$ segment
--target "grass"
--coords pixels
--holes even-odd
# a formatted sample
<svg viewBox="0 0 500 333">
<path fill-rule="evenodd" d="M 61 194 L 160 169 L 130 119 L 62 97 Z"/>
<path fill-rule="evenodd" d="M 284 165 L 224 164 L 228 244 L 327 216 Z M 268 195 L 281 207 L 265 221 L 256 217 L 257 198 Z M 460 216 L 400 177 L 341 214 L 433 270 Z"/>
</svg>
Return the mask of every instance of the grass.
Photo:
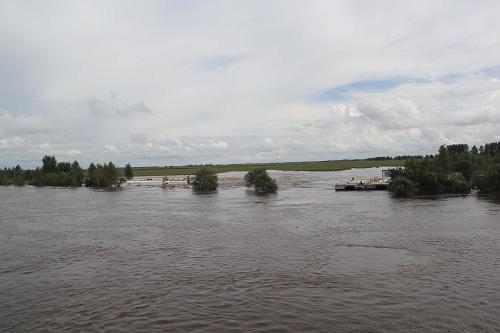
<svg viewBox="0 0 500 333">
<path fill-rule="evenodd" d="M 388 166 L 386 167 L 403 166 L 405 162 L 404 160 L 386 160 L 382 161 L 362 160 L 342 160 L 338 161 L 299 162 L 271 163 L 247 164 L 233 164 L 206 166 L 216 173 L 223 173 L 233 171 L 248 171 L 260 167 L 270 170 L 295 171 L 334 171 L 347 170 L 353 168 L 366 168 Z M 186 166 L 174 167 L 137 167 L 133 168 L 134 176 L 149 176 L 180 175 L 195 174 L 202 166 L 194 166 L 192 167 Z"/>
</svg>

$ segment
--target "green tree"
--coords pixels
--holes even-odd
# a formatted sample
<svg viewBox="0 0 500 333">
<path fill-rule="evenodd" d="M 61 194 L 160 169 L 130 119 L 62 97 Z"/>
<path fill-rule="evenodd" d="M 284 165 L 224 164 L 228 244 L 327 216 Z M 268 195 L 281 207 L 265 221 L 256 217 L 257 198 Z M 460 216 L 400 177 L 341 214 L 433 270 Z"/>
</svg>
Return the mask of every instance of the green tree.
<svg viewBox="0 0 500 333">
<path fill-rule="evenodd" d="M 451 144 L 453 145 L 448 145 L 447 148 L 449 155 L 466 154 L 470 153 L 469 152 L 469 146 L 466 144 Z"/>
<path fill-rule="evenodd" d="M 120 172 L 112 162 L 104 163 L 104 165 L 91 163 L 87 171 L 87 175 L 85 181 L 85 185 L 88 187 L 112 187 L 119 186 L 121 182 L 120 179 Z"/>
<path fill-rule="evenodd" d="M 58 162 L 57 165 L 57 171 L 62 172 L 69 172 L 71 169 L 71 163 L 69 162 Z"/>
<path fill-rule="evenodd" d="M 399 197 L 409 197 L 413 196 L 417 192 L 417 188 L 414 182 L 409 179 L 408 178 L 399 176 L 391 180 L 390 184 L 389 185 L 389 191 L 393 192 L 394 196 Z"/>
<path fill-rule="evenodd" d="M 207 168 L 203 168 L 198 170 L 192 183 L 192 187 L 195 192 L 211 192 L 216 190 L 218 186 L 218 178 L 216 174 L 212 171 Z"/>
<path fill-rule="evenodd" d="M 248 172 L 244 177 L 245 184 L 247 187 L 251 187 L 255 185 L 255 180 L 257 176 L 258 175 L 266 172 L 266 169 L 264 168 L 257 168 Z"/>
<path fill-rule="evenodd" d="M 71 183 L 70 181 L 70 186 L 81 186 L 84 180 L 85 174 L 83 170 L 80 166 L 78 162 L 78 161 L 75 160 L 71 165 L 69 173 L 70 173 L 70 177 Z"/>
<path fill-rule="evenodd" d="M 97 178 L 97 169 L 96 165 L 92 162 L 91 162 L 88 169 L 87 168 L 87 172 L 85 180 L 85 186 L 90 187 L 97 186 L 98 181 Z"/>
<path fill-rule="evenodd" d="M 470 187 L 469 183 L 463 175 L 463 174 L 459 172 L 456 172 L 452 173 L 447 176 L 446 185 L 446 190 L 447 192 L 456 193 L 469 193 L 470 191 Z"/>
<path fill-rule="evenodd" d="M 438 156 L 438 161 L 441 168 L 443 172 L 448 172 L 449 170 L 449 154 L 448 150 L 445 145 L 441 145 L 443 146 L 440 146 Z"/>
<path fill-rule="evenodd" d="M 278 186 L 275 179 L 271 178 L 267 171 L 263 168 L 257 168 L 247 173 L 244 178 L 245 184 L 248 187 L 254 187 L 255 191 L 260 194 L 269 193 L 274 193 L 278 191 Z"/>
<path fill-rule="evenodd" d="M 56 172 L 57 170 L 57 161 L 55 157 L 56 156 L 51 156 L 45 155 L 42 160 L 43 166 L 42 168 L 45 173 L 49 173 Z"/>
<path fill-rule="evenodd" d="M 128 179 L 132 179 L 133 177 L 133 171 L 131 165 L 128 163 L 127 163 L 124 169 L 124 176 Z"/>
<path fill-rule="evenodd" d="M 474 184 L 477 186 L 481 193 L 500 193 L 500 164 L 494 164 L 488 166 L 483 170 L 475 175 L 474 180 Z"/>
</svg>

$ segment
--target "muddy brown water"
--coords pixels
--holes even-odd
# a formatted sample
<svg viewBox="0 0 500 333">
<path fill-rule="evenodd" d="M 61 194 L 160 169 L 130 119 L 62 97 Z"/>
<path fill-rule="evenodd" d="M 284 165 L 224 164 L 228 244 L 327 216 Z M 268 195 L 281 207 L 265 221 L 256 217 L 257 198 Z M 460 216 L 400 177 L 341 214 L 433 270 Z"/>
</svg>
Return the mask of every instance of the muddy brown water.
<svg viewBox="0 0 500 333">
<path fill-rule="evenodd" d="M 163 189 L 155 186 L 126 186 L 118 191 L 103 191 L 79 188 L 0 187 L 0 332 L 60 331 L 111 332 L 492 332 L 500 332 L 500 204 L 472 195 L 408 200 L 393 199 L 387 192 L 334 192 L 333 187 L 337 181 L 354 176 L 378 176 L 379 168 L 336 172 L 273 172 L 281 188 L 277 195 L 257 196 L 242 186 L 240 173 L 222 174 L 222 186 L 216 194 L 196 195 L 186 188 Z"/>
</svg>

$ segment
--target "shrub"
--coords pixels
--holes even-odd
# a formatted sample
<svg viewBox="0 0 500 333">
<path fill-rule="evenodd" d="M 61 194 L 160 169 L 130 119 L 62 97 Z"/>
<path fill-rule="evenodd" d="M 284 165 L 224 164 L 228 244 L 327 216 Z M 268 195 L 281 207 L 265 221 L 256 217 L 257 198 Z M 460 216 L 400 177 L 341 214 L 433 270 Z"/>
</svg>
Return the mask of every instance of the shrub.
<svg viewBox="0 0 500 333">
<path fill-rule="evenodd" d="M 484 174 L 478 175 L 475 178 L 475 182 L 477 186 L 482 193 L 500 193 L 500 164 L 496 164 L 489 167 Z"/>
<path fill-rule="evenodd" d="M 211 192 L 216 190 L 218 186 L 218 178 L 216 174 L 212 171 L 207 168 L 203 168 L 198 170 L 192 183 L 192 187 L 195 192 Z"/>
<path fill-rule="evenodd" d="M 264 168 L 259 168 L 251 171 L 246 174 L 244 178 L 245 184 L 248 187 L 254 187 L 255 191 L 260 194 L 267 193 L 273 193 L 277 192 L 278 188 L 276 181 L 272 178 L 270 176 Z"/>
<path fill-rule="evenodd" d="M 257 168 L 255 169 L 250 171 L 246 174 L 244 178 L 245 184 L 247 187 L 251 187 L 255 185 L 255 180 L 258 174 L 267 173 L 266 169 L 262 168 Z"/>
<path fill-rule="evenodd" d="M 389 191 L 393 192 L 394 195 L 398 197 L 408 197 L 412 196 L 417 192 L 417 188 L 414 182 L 410 180 L 405 177 L 397 177 L 393 179 L 392 179 L 389 185 Z"/>
<path fill-rule="evenodd" d="M 465 178 L 462 173 L 458 172 L 453 172 L 455 173 L 452 173 L 447 176 L 446 185 L 446 190 L 447 192 L 456 193 L 469 193 L 470 191 L 470 187 L 469 183 Z"/>
</svg>

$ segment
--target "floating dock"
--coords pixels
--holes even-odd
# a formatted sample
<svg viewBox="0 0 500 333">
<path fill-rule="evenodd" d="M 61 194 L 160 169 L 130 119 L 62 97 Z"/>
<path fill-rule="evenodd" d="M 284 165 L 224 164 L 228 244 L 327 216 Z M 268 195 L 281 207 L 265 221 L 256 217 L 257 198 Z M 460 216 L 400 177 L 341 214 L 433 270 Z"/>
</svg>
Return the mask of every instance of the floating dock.
<svg viewBox="0 0 500 333">
<path fill-rule="evenodd" d="M 387 175 L 390 175 L 389 170 L 382 170 L 382 178 L 375 178 L 367 180 L 361 180 L 353 178 L 350 180 L 340 183 L 335 184 L 335 191 L 354 191 L 377 190 L 379 191 L 388 190 L 389 186 L 390 178 L 387 178 Z"/>
<path fill-rule="evenodd" d="M 335 191 L 353 191 L 374 190 L 388 190 L 389 182 L 388 180 L 371 180 L 367 181 L 361 180 L 359 181 L 349 181 L 341 183 L 337 183 L 335 186 Z"/>
</svg>

